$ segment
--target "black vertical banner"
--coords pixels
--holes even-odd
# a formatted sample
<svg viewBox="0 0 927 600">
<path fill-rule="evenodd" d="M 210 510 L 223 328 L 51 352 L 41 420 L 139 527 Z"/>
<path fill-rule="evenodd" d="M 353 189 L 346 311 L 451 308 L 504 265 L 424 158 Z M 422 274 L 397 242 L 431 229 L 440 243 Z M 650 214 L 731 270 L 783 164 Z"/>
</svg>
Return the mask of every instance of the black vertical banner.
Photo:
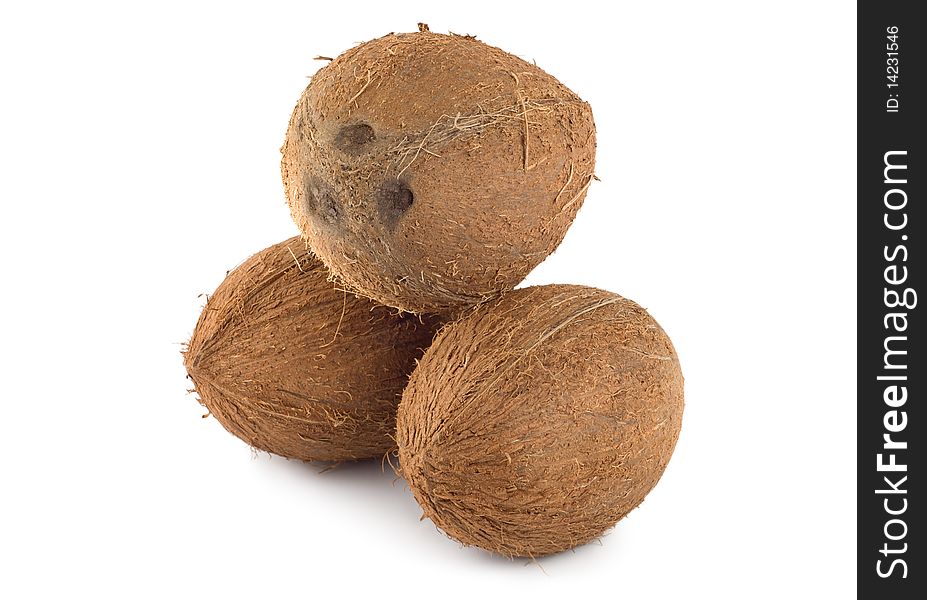
<svg viewBox="0 0 927 600">
<path fill-rule="evenodd" d="M 927 40 L 927 19 L 915 16 L 915 9 L 923 9 L 920 3 L 870 1 L 859 4 L 857 33 L 858 85 L 857 215 L 858 389 L 857 407 L 858 471 L 858 509 L 857 574 L 860 597 L 899 599 L 921 597 L 927 587 L 927 565 L 923 564 L 925 537 L 923 526 L 925 479 L 924 458 L 927 434 L 923 404 L 927 399 L 927 359 L 923 351 L 927 316 L 921 303 L 927 303 L 924 251 L 927 160 L 924 123 L 927 119 L 927 98 L 924 93 L 927 65 L 924 51 Z"/>
</svg>

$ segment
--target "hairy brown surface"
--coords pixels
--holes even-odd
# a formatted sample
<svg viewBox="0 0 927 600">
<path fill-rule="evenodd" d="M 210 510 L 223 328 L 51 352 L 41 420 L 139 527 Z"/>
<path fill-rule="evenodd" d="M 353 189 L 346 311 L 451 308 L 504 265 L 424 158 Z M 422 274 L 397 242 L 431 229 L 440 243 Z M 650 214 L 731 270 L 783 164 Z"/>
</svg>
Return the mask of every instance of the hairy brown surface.
<svg viewBox="0 0 927 600">
<path fill-rule="evenodd" d="M 300 237 L 294 237 L 257 253 L 228 274 L 204 307 L 183 359 L 203 406 L 229 431 L 256 448 L 295 459 L 337 461 L 381 456 L 394 447 L 395 412 L 410 371 L 431 341 L 439 323 L 433 318 L 397 315 L 395 311 L 334 288 L 322 263 L 310 255 Z"/>
<path fill-rule="evenodd" d="M 514 286 L 558 246 L 581 205 L 594 174 L 595 128 L 590 106 L 539 67 L 468 36 L 435 34 L 423 27 L 418 33 L 391 34 L 348 50 L 316 73 L 293 111 L 282 152 L 282 173 L 291 212 L 312 249 L 347 287 L 385 304 L 414 312 L 439 312 L 485 300 Z"/>
<path fill-rule="evenodd" d="M 638 305 L 615 294 L 581 286 L 553 285 L 517 290 L 473 310 L 460 321 L 443 329 L 414 371 L 399 407 L 397 433 L 401 469 L 425 515 L 453 539 L 507 556 L 541 556 L 574 547 L 599 536 L 640 503 L 661 477 L 678 439 L 683 411 L 683 377 L 672 343 L 658 324 Z"/>
</svg>

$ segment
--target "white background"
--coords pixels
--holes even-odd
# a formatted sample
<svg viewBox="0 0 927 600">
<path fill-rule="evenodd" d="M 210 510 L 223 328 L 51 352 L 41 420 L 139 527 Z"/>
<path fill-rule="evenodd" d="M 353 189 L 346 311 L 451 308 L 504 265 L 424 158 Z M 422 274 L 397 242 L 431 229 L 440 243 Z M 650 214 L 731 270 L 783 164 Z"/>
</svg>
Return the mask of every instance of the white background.
<svg viewBox="0 0 927 600">
<path fill-rule="evenodd" d="M 856 15 L 847 2 L 564 2 L 560 3 L 304 2 L 285 3 L 3 3 L 0 14 L 0 242 L 3 256 L 0 445 L 0 597 L 365 597 L 540 597 L 715 598 L 848 597 L 855 589 L 855 276 Z M 560 249 L 530 275 L 527 283 L 579 282 L 616 291 L 645 305 L 673 337 L 686 375 L 686 412 L 682 436 L 666 475 L 645 503 L 598 543 L 537 562 L 500 559 L 450 541 L 425 520 L 403 482 L 373 463 L 347 466 L 319 475 L 320 467 L 257 454 L 224 431 L 188 393 L 180 353 L 207 294 L 247 255 L 296 233 L 286 207 L 279 174 L 279 151 L 291 109 L 319 61 L 389 31 L 413 31 L 420 20 L 436 31 L 472 34 L 541 65 L 592 104 L 598 128 L 597 182 Z"/>
</svg>

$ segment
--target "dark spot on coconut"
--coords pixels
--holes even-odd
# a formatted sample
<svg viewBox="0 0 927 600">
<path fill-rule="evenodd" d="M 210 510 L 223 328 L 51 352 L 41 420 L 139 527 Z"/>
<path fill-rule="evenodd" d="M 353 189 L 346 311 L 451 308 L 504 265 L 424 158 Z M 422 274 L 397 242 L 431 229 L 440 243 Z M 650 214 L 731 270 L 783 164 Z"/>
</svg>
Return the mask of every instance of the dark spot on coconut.
<svg viewBox="0 0 927 600">
<path fill-rule="evenodd" d="M 376 193 L 376 202 L 382 222 L 390 228 L 394 228 L 400 219 L 408 210 L 413 205 L 414 197 L 412 190 L 402 181 L 395 180 L 386 182 L 382 185 Z"/>
<path fill-rule="evenodd" d="M 339 220 L 341 211 L 336 199 L 335 194 L 330 185 L 317 177 L 308 177 L 304 183 L 303 211 L 308 215 L 329 224 L 334 224 Z"/>
<path fill-rule="evenodd" d="M 374 140 L 375 136 L 373 128 L 369 125 L 365 123 L 356 123 L 358 124 L 345 125 L 340 128 L 332 144 L 340 150 L 351 155 L 355 155 L 364 151 L 364 146 Z"/>
</svg>

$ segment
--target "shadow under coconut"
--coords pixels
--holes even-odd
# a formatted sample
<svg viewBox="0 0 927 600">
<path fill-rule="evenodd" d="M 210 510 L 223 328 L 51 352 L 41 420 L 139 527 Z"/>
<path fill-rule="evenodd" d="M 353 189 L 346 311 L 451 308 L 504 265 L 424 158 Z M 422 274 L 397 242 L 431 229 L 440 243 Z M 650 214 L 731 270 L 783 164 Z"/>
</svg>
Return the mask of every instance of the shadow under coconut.
<svg viewBox="0 0 927 600">
<path fill-rule="evenodd" d="M 326 504 L 327 518 L 363 521 L 360 525 L 371 535 L 380 535 L 410 547 L 419 547 L 432 554 L 445 550 L 456 551 L 455 546 L 435 530 L 430 521 L 419 522 L 422 513 L 404 480 L 395 473 L 388 462 L 374 459 L 334 463 L 291 460 L 261 452 L 257 458 L 262 467 L 270 467 L 278 475 L 282 473 L 298 487 L 299 492 L 311 497 L 311 502 L 319 502 L 319 495 L 329 496 L 321 501 Z"/>
<path fill-rule="evenodd" d="M 611 529 L 601 538 L 573 549 L 536 559 L 523 557 L 507 558 L 476 547 L 465 546 L 445 535 L 428 519 L 421 519 L 423 514 L 405 480 L 398 476 L 388 462 L 376 459 L 334 463 L 291 460 L 261 452 L 256 460 L 294 477 L 306 486 L 299 485 L 316 497 L 320 488 L 329 488 L 338 495 L 331 497 L 345 513 L 344 518 L 370 518 L 370 528 L 381 529 L 387 535 L 401 539 L 403 544 L 418 546 L 418 551 L 459 563 L 462 559 L 485 568 L 503 571 L 526 568 L 535 569 L 541 574 L 559 571 L 567 565 L 570 572 L 599 568 L 600 560 L 607 560 L 611 563 L 620 558 L 621 536 Z M 392 456 L 393 466 L 398 467 L 398 459 Z"/>
</svg>

